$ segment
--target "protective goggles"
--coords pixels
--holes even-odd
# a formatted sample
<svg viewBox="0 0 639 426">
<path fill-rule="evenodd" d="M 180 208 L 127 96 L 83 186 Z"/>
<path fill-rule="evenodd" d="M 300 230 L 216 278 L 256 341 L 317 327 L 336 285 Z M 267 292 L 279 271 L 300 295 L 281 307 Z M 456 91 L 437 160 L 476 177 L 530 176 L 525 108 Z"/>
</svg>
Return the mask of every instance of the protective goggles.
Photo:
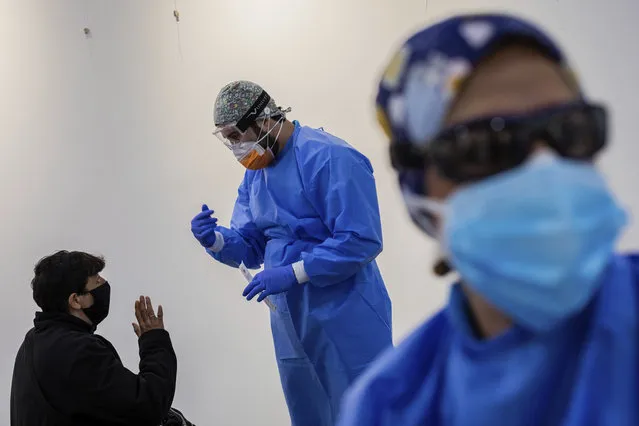
<svg viewBox="0 0 639 426">
<path fill-rule="evenodd" d="M 266 137 L 283 121 L 283 117 L 267 130 L 263 130 L 261 126 L 251 126 L 248 130 L 242 131 L 235 125 L 228 125 L 217 129 L 213 134 L 230 149 L 235 152 L 238 150 L 246 149 L 248 147 L 262 143 L 264 149 L 266 146 L 264 145 Z"/>
<path fill-rule="evenodd" d="M 431 165 L 437 167 L 443 176 L 457 183 L 472 182 L 518 166 L 528 157 L 536 143 L 544 142 L 562 157 L 578 160 L 591 161 L 605 145 L 607 136 L 607 113 L 604 106 L 581 101 L 536 111 L 531 114 L 515 116 L 492 116 L 471 121 L 450 127 L 442 131 L 423 148 L 407 143 L 391 143 L 390 153 L 392 165 L 397 170 L 411 175 L 410 171 L 424 171 Z M 419 173 L 421 181 L 424 173 Z"/>
</svg>

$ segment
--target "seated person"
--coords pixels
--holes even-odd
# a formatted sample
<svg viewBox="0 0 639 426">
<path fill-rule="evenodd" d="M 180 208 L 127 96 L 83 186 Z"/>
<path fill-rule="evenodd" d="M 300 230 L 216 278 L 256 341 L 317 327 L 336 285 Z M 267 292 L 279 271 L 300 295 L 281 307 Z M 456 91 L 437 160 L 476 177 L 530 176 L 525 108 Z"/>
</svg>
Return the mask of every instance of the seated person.
<svg viewBox="0 0 639 426">
<path fill-rule="evenodd" d="M 103 337 L 95 334 L 96 327 L 109 315 L 110 285 L 99 275 L 105 265 L 104 259 L 81 252 L 60 251 L 41 260 L 34 268 L 35 276 L 32 281 L 33 298 L 42 311 L 36 313 L 33 328 L 28 332 L 16 358 L 11 391 L 11 426 L 59 425 L 70 426 L 78 425 L 87 426 L 115 425 L 158 426 L 168 417 L 176 386 L 177 361 L 168 332 L 164 330 L 162 306 L 156 316 L 149 297 L 141 297 L 135 303 L 136 324 L 134 330 L 139 339 L 140 371 L 137 375 L 124 367 L 114 347 Z"/>
</svg>

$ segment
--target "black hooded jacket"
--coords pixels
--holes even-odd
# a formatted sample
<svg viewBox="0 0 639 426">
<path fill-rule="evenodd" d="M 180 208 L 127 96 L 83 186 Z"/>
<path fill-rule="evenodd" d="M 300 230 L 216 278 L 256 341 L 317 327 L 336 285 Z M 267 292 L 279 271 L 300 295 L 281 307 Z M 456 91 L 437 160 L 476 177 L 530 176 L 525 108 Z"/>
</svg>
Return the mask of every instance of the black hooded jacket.
<svg viewBox="0 0 639 426">
<path fill-rule="evenodd" d="M 18 352 L 15 364 L 11 392 L 11 426 L 117 426 L 157 426 L 168 413 L 172 403 L 176 387 L 177 361 L 168 332 L 164 330 L 152 330 L 143 334 L 139 340 L 140 363 L 138 376 L 124 367 L 115 349 L 105 338 L 93 333 L 93 327 L 70 314 L 38 312 L 34 321 L 35 327 L 28 332 Z"/>
</svg>

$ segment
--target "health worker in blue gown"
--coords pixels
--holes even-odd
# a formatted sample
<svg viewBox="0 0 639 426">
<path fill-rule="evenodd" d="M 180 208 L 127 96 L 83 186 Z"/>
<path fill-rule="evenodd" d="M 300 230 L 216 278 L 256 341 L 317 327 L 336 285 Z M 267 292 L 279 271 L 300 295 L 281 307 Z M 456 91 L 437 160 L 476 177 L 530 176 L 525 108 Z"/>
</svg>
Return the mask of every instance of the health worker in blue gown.
<svg viewBox="0 0 639 426">
<path fill-rule="evenodd" d="M 345 398 L 338 426 L 503 426 L 639 426 L 639 255 L 615 253 L 615 246 L 628 218 L 594 163 L 607 142 L 607 107 L 586 95 L 558 46 L 536 26 L 515 17 L 495 14 L 453 16 L 419 32 L 406 41 L 388 67 L 380 84 L 377 99 L 380 122 L 390 140 L 390 154 L 409 213 L 421 230 L 439 242 L 443 255 L 435 270 L 441 275 L 454 270 L 460 279 L 452 286 L 447 306 L 415 330 L 394 349 L 389 349 L 357 380 Z M 418 284 L 408 278 L 405 291 Z"/>
<path fill-rule="evenodd" d="M 293 425 L 314 426 L 334 426 L 343 394 L 347 388 L 385 348 L 392 346 L 391 319 L 391 303 L 375 259 L 382 250 L 382 232 L 373 170 L 368 159 L 344 141 L 324 131 L 288 121 L 285 113 L 259 85 L 246 81 L 237 81 L 227 85 L 219 92 L 214 108 L 215 132 L 247 170 L 241 183 L 229 227 L 219 226 L 210 209 L 205 205 L 192 221 L 192 230 L 195 237 L 217 261 L 236 268 L 242 264 L 251 269 L 264 267 L 242 293 L 247 299 L 268 300 L 274 305 L 270 317 L 276 357 L 283 389 Z"/>
</svg>

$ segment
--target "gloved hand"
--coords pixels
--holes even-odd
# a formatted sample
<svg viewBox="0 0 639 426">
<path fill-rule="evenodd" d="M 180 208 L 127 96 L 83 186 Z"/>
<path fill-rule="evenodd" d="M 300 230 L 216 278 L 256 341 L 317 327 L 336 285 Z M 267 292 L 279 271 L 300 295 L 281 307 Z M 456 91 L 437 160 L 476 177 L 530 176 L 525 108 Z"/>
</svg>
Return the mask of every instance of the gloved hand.
<svg viewBox="0 0 639 426">
<path fill-rule="evenodd" d="M 292 265 L 289 265 L 265 270 L 257 274 L 243 291 L 243 296 L 250 300 L 260 292 L 257 302 L 260 302 L 269 295 L 281 293 L 287 291 L 298 283 Z"/>
<path fill-rule="evenodd" d="M 206 248 L 210 248 L 215 244 L 216 238 L 215 232 L 217 225 L 217 218 L 210 216 L 215 212 L 209 209 L 205 203 L 202 207 L 202 211 L 191 220 L 191 230 L 194 236 L 200 243 L 200 244 Z"/>
</svg>

